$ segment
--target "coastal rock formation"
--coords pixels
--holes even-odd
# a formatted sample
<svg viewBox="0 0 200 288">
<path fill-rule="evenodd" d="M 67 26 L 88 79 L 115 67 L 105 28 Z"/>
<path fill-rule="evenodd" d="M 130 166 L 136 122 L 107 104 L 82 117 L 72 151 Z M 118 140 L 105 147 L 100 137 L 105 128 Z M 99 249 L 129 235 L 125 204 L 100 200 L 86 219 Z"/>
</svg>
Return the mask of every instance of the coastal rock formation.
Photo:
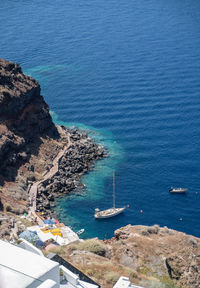
<svg viewBox="0 0 200 288">
<path fill-rule="evenodd" d="M 94 160 L 101 158 L 105 155 L 102 148 L 97 145 L 88 137 L 86 133 L 80 132 L 76 129 L 67 129 L 54 124 L 49 112 L 49 108 L 40 93 L 40 86 L 38 82 L 32 78 L 24 74 L 20 66 L 12 62 L 0 59 L 0 209 L 5 213 L 12 213 L 17 215 L 27 213 L 30 202 L 30 198 L 29 192 L 32 184 L 37 182 L 41 184 L 38 186 L 37 205 L 38 211 L 46 211 L 52 208 L 55 197 L 68 193 L 77 188 L 81 188 L 80 180 L 80 176 L 87 171 L 93 164 Z M 47 178 L 43 177 L 52 169 L 54 161 L 61 151 L 66 151 L 58 164 L 58 170 Z"/>
<path fill-rule="evenodd" d="M 71 261 L 73 265 L 76 265 L 103 287 L 109 288 L 113 286 L 119 277 L 123 275 L 129 277 L 133 283 L 150 288 L 200 288 L 200 239 L 165 227 L 162 228 L 157 225 L 151 226 L 136 226 L 128 225 L 115 231 L 112 239 L 102 241 L 97 239 L 90 240 L 90 242 L 83 243 L 67 246 L 61 250 L 62 256 L 66 257 L 68 261 Z M 100 250 L 104 253 L 99 254 Z M 101 258 L 99 255 L 105 255 Z"/>
<path fill-rule="evenodd" d="M 17 214 L 21 214 L 28 211 L 28 187 L 36 178 L 41 177 L 46 165 L 52 162 L 51 157 L 54 157 L 63 146 L 65 144 L 56 127 L 53 122 L 49 113 L 49 108 L 40 93 L 40 86 L 37 81 L 24 74 L 20 66 L 12 62 L 0 59 L 0 187 L 1 209 L 5 212 L 11 212 Z"/>
<path fill-rule="evenodd" d="M 77 191 L 84 188 L 80 181 L 81 176 L 94 166 L 94 161 L 102 158 L 106 156 L 104 149 L 96 144 L 90 139 L 86 133 L 82 132 L 77 129 L 71 129 L 67 128 L 66 132 L 69 137 L 70 144 L 68 148 L 60 160 L 58 164 L 58 171 L 46 180 L 41 182 L 40 186 L 38 187 L 37 202 L 37 210 L 45 212 L 53 206 L 54 198 L 69 193 L 76 190 Z"/>
<path fill-rule="evenodd" d="M 37 81 L 22 73 L 21 67 L 17 64 L 1 59 L 0 60 L 0 165 L 1 185 L 3 184 L 5 179 L 12 182 L 16 176 L 19 166 L 24 162 L 28 162 L 28 161 L 32 152 L 37 153 L 41 142 L 40 137 L 48 137 L 55 138 L 59 136 L 49 113 L 49 109 L 43 98 L 40 94 L 40 86 Z M 32 143 L 34 142 L 34 152 L 29 150 L 33 150 Z"/>
</svg>

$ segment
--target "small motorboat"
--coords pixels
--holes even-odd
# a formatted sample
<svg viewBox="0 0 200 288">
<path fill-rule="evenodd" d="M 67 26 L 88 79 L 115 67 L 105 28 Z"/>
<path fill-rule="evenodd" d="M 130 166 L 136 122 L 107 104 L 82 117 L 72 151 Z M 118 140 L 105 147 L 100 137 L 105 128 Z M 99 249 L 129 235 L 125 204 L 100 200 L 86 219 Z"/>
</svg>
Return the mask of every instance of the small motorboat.
<svg viewBox="0 0 200 288">
<path fill-rule="evenodd" d="M 81 229 L 75 233 L 78 235 L 82 234 L 85 230 L 86 229 Z"/>
<path fill-rule="evenodd" d="M 184 193 L 189 189 L 185 188 L 174 188 L 172 186 L 170 190 L 169 188 L 169 192 L 174 193 Z"/>
</svg>

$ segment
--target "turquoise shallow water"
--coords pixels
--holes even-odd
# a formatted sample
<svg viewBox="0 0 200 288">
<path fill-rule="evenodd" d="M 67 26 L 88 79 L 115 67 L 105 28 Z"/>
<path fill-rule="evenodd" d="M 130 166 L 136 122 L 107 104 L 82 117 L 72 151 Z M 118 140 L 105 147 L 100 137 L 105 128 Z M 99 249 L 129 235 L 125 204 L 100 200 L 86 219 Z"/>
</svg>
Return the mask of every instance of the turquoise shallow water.
<svg viewBox="0 0 200 288">
<path fill-rule="evenodd" d="M 98 142 L 105 144 L 110 152 L 110 158 L 98 162 L 93 170 L 81 179 L 87 185 L 83 196 L 71 196 L 61 200 L 57 206 L 61 219 L 76 229 L 85 228 L 84 237 L 111 237 L 116 228 L 129 224 L 140 224 L 151 225 L 156 223 L 199 236 L 200 202 L 200 94 L 200 2 L 196 0 L 158 1 L 154 0 L 116 1 L 112 0 L 108 1 L 98 0 L 73 1 L 56 0 L 52 2 L 21 0 L 3 0 L 0 8 L 1 42 L 1 57 L 9 59 L 20 63 L 26 72 L 40 81 L 43 95 L 59 121 L 89 130 Z M 93 217 L 95 206 L 104 209 L 112 204 L 112 170 L 116 170 L 116 183 L 117 205 L 123 205 L 129 203 L 131 207 L 124 214 L 106 221 L 96 222 Z M 169 186 L 181 186 L 189 188 L 187 195 L 172 195 L 168 193 Z M 143 214 L 139 213 L 142 208 Z"/>
<path fill-rule="evenodd" d="M 113 189 L 111 183 L 107 184 L 107 182 L 110 182 L 110 177 L 112 177 L 113 171 L 117 172 L 118 166 L 123 160 L 125 153 L 119 143 L 114 139 L 114 135 L 112 133 L 105 130 L 96 129 L 82 124 L 72 123 L 66 123 L 58 120 L 58 116 L 52 113 L 53 120 L 60 125 L 64 125 L 68 127 L 76 127 L 87 132 L 90 137 L 93 138 L 96 143 L 105 147 L 109 156 L 96 162 L 93 169 L 88 173 L 82 177 L 82 182 L 85 186 L 85 190 L 77 191 L 78 194 L 63 197 L 57 200 L 55 209 L 61 220 L 72 227 L 76 231 L 77 231 L 84 227 L 85 231 L 81 236 L 83 238 L 93 237 L 98 234 L 99 237 L 106 238 L 110 233 L 106 231 L 104 225 L 107 225 L 106 221 L 101 221 L 98 223 L 94 218 L 94 208 L 100 205 L 103 207 L 112 207 L 112 198 L 110 198 L 110 192 L 107 198 L 105 192 L 106 185 L 109 185 L 111 194 Z M 91 227 L 88 230 L 87 227 Z"/>
</svg>

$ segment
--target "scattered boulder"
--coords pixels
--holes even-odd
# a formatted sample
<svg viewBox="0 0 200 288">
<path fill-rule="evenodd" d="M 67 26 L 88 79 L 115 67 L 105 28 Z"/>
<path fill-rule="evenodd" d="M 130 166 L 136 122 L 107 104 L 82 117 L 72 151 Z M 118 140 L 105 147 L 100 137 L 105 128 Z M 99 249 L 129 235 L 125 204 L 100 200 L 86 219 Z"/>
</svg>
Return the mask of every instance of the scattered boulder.
<svg viewBox="0 0 200 288">
<path fill-rule="evenodd" d="M 107 156 L 105 151 L 102 146 L 99 146 L 90 139 L 85 132 L 82 132 L 77 129 L 69 129 L 68 127 L 67 132 L 69 136 L 70 134 L 71 144 L 67 150 L 58 163 L 59 167 L 53 176 L 42 182 L 38 188 L 38 197 L 37 202 L 39 211 L 51 209 L 53 204 L 49 201 L 53 202 L 56 197 L 83 189 L 84 185 L 80 181 L 81 176 L 93 167 L 94 163 L 97 159 L 101 159 Z M 42 200 L 40 199 L 42 194 Z"/>
</svg>

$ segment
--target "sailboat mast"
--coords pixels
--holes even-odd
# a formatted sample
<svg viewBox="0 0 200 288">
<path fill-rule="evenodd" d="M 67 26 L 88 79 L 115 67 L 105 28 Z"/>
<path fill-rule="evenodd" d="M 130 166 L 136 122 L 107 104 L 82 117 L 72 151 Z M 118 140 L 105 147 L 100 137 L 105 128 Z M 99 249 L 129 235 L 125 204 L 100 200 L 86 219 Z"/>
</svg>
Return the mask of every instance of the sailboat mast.
<svg viewBox="0 0 200 288">
<path fill-rule="evenodd" d="M 115 172 L 113 172 L 113 208 L 115 208 Z"/>
</svg>

